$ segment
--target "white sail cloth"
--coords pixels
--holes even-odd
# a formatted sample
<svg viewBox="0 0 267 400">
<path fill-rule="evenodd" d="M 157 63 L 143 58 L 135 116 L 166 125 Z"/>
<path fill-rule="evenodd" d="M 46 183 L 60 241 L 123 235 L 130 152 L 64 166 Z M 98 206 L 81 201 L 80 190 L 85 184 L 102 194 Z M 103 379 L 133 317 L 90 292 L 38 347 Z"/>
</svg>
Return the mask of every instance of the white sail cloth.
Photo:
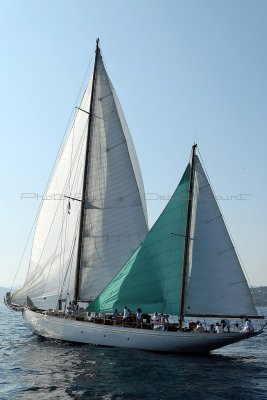
<svg viewBox="0 0 267 400">
<path fill-rule="evenodd" d="M 86 205 L 82 246 L 82 252 L 79 299 L 84 300 L 90 300 L 94 299 L 119 270 L 143 239 L 147 232 L 147 218 L 144 191 L 140 170 L 133 144 L 118 100 L 113 87 L 109 79 L 100 56 L 96 68 L 95 94 L 94 98 L 92 128 L 90 134 L 88 172 L 88 176 L 86 192 Z"/>
<path fill-rule="evenodd" d="M 90 138 L 86 196 L 81 267 L 81 280 L 79 297 L 84 299 L 93 298 L 99 293 L 139 244 L 147 232 L 147 217 L 143 184 L 138 162 L 132 141 L 116 95 L 104 67 L 100 53 L 98 54 L 96 69 L 96 91 L 93 112 L 92 128 Z M 29 268 L 24 286 L 13 295 L 12 301 L 22 305 L 28 295 L 35 304 L 42 309 L 56 307 L 59 296 L 72 299 L 76 264 L 81 202 L 67 198 L 81 199 L 83 178 L 85 165 L 86 138 L 88 131 L 88 123 L 92 85 L 92 79 L 88 85 L 79 108 L 88 112 L 78 110 L 59 157 L 42 204 L 36 226 Z"/>
<path fill-rule="evenodd" d="M 251 315 L 258 315 L 252 300 L 250 291 L 238 258 L 212 190 L 208 180 L 197 156 L 195 157 L 195 181 L 192 220 L 189 263 L 187 272 L 186 283 L 184 313 L 186 315 L 226 315 L 230 316 Z"/>
</svg>

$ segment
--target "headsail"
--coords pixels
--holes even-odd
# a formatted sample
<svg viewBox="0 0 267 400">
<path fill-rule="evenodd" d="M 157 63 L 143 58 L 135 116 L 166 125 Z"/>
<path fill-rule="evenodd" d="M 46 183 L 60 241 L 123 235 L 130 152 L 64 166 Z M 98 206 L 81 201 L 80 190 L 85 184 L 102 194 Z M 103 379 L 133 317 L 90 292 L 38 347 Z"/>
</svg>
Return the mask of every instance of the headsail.
<svg viewBox="0 0 267 400">
<path fill-rule="evenodd" d="M 76 112 L 74 120 L 67 135 L 65 142 L 56 162 L 51 179 L 43 199 L 36 225 L 27 277 L 22 288 L 13 294 L 12 299 L 15 303 L 23 305 L 28 295 L 40 308 L 54 308 L 57 304 L 57 300 L 60 294 L 60 289 L 65 282 L 64 294 L 72 294 L 73 288 L 70 284 L 74 279 L 77 248 L 77 238 L 81 201 L 73 201 L 64 196 L 70 196 L 74 198 L 81 198 L 82 183 L 85 155 L 85 146 L 88 122 L 88 115 L 83 112 Z M 80 107 L 87 110 L 90 103 L 92 80 L 90 80 L 81 102 Z"/>
<path fill-rule="evenodd" d="M 143 242 L 120 271 L 111 282 L 88 308 L 89 311 L 102 312 L 111 312 L 116 308 L 122 310 L 125 304 L 133 310 L 140 306 L 143 312 L 151 313 L 156 311 L 165 312 L 171 314 L 177 314 L 179 308 L 180 296 L 179 290 L 181 283 L 181 270 L 183 261 L 184 247 L 184 241 L 190 173 L 190 167 L 188 166 L 174 194 L 158 219 L 147 235 Z"/>
<path fill-rule="evenodd" d="M 186 283 L 184 315 L 226 315 L 230 316 L 253 315 L 257 316 L 257 312 L 253 303 L 248 285 L 235 250 L 209 182 L 198 157 L 195 155 L 195 169 L 193 211 L 193 216 L 191 232 L 192 239 L 190 243 L 191 250 L 189 264 L 187 270 L 187 279 Z"/>
<path fill-rule="evenodd" d="M 90 104 L 92 93 L 92 79 L 89 83 L 65 142 L 43 202 L 36 227 L 29 269 L 24 286 L 13 295 L 13 300 L 22 305 L 28 295 L 40 308 L 55 307 L 61 290 L 64 286 L 63 298 L 68 293 L 71 299 L 73 291 L 79 232 L 81 205 L 85 206 L 82 235 L 82 246 L 79 299 L 94 299 L 115 274 L 143 239 L 147 232 L 147 216 L 143 184 L 139 165 L 129 131 L 114 89 L 107 75 L 99 49 L 95 67 L 96 76 L 93 111 L 89 146 L 88 163 L 85 167 L 85 156 Z M 88 169 L 86 185 L 86 198 L 81 200 L 84 167 Z"/>
</svg>

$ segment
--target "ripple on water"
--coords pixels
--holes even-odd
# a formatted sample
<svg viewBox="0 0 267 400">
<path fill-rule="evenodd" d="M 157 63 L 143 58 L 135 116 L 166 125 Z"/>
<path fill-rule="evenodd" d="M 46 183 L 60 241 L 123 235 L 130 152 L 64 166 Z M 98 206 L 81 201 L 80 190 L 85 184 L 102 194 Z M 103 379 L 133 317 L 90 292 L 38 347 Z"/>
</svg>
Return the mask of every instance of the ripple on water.
<svg viewBox="0 0 267 400">
<path fill-rule="evenodd" d="M 34 399 L 41 400 L 53 399 L 128 400 L 153 399 L 158 400 L 187 399 L 211 399 L 218 400 L 231 399 L 262 400 L 267 398 L 267 337 L 266 332 L 257 338 L 242 342 L 217 351 L 208 356 L 192 356 L 150 353 L 141 351 L 91 346 L 72 345 L 41 341 L 31 335 L 24 325 L 20 314 L 11 313 L 8 309 L 0 306 L 0 354 L 1 358 L 0 375 L 1 379 L 0 392 L 0 400 L 21 399 Z"/>
</svg>

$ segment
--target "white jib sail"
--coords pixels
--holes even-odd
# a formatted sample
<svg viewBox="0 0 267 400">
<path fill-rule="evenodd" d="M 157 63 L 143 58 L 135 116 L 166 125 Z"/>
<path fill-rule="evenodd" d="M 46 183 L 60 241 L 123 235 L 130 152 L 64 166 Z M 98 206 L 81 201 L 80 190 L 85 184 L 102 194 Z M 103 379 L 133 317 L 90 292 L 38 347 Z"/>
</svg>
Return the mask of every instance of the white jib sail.
<svg viewBox="0 0 267 400">
<path fill-rule="evenodd" d="M 234 247 L 226 227 L 219 208 L 208 180 L 197 156 L 195 162 L 195 180 L 190 249 L 189 263 L 186 282 L 184 315 L 231 315 L 235 316 L 246 315 L 258 315 L 252 300 L 250 291 Z"/>
<path fill-rule="evenodd" d="M 143 185 L 138 162 L 128 131 L 125 127 L 114 90 L 105 71 L 101 57 L 98 57 L 96 91 L 93 124 L 91 135 L 86 207 L 83 241 L 81 283 L 81 298 L 92 298 L 98 294 L 123 264 L 147 233 L 147 218 Z M 70 300 L 73 294 L 76 263 L 81 202 L 67 198 L 82 199 L 82 183 L 84 172 L 86 139 L 88 128 L 88 113 L 78 110 L 63 147 L 42 204 L 36 226 L 29 268 L 24 286 L 14 294 L 12 300 L 22 305 L 28 295 L 36 305 L 43 309 L 56 307 L 59 295 Z M 89 112 L 92 82 L 90 80 L 79 108 Z"/>
</svg>

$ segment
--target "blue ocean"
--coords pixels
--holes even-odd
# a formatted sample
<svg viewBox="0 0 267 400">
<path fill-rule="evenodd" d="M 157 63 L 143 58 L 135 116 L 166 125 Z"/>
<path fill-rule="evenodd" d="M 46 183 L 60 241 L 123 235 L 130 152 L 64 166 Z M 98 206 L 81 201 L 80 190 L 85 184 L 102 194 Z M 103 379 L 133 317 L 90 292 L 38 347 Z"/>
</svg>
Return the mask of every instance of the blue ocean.
<svg viewBox="0 0 267 400">
<path fill-rule="evenodd" d="M 0 355 L 1 359 L 0 374 L 0 400 L 27 399 L 55 399 L 126 400 L 134 399 L 139 400 L 151 399 L 155 400 L 190 399 L 236 399 L 254 400 L 259 399 L 267 399 L 267 332 L 258 337 L 218 350 L 207 356 L 175 355 L 114 348 L 108 348 L 86 345 L 74 345 L 42 341 L 31 334 L 24 325 L 21 314 L 10 311 L 1 303 L 0 308 Z"/>
</svg>

